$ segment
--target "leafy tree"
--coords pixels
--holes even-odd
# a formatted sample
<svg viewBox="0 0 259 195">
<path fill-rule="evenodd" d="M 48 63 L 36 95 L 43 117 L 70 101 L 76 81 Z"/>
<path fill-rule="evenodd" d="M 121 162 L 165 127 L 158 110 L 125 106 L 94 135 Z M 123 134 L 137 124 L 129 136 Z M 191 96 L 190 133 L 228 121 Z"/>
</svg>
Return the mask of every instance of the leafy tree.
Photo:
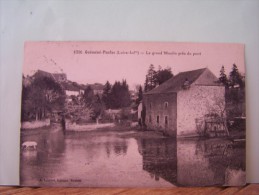
<svg viewBox="0 0 259 195">
<path fill-rule="evenodd" d="M 59 83 L 58 83 L 53 79 L 49 77 L 46 77 L 42 76 L 40 77 L 35 77 L 31 84 L 28 88 L 25 89 L 22 102 L 23 104 L 23 111 L 29 115 L 29 118 L 33 118 L 36 120 L 40 120 L 46 117 L 47 117 L 48 113 L 50 113 L 54 110 L 62 110 L 64 109 L 65 97 L 65 93 Z"/>
<path fill-rule="evenodd" d="M 121 101 L 121 107 L 128 107 L 130 105 L 131 101 L 129 89 L 128 85 L 125 79 L 124 81 L 123 79 L 122 83 L 121 90 L 120 94 L 121 92 L 121 99 L 120 97 Z"/>
<path fill-rule="evenodd" d="M 111 92 L 112 86 L 109 82 L 108 80 L 104 86 L 104 88 L 102 96 L 102 100 L 104 103 L 107 109 L 110 109 L 112 105 L 112 97 Z"/>
<path fill-rule="evenodd" d="M 81 120 L 83 120 L 87 121 L 91 118 L 90 116 L 92 111 L 90 107 L 87 105 L 85 101 L 77 96 L 72 96 L 72 101 L 68 102 L 66 102 L 65 107 L 65 116 L 71 120 L 71 122 L 77 122 Z"/>
<path fill-rule="evenodd" d="M 157 86 L 158 85 L 160 85 L 169 79 L 172 78 L 173 75 L 170 67 L 168 67 L 164 69 L 161 68 L 161 66 L 159 66 L 157 72 L 155 69 L 154 65 L 151 64 L 149 67 L 146 77 L 144 87 L 144 91 L 147 92 L 151 90 Z"/>
<path fill-rule="evenodd" d="M 149 67 L 146 77 L 145 84 L 144 83 L 144 88 L 145 92 L 147 92 L 151 90 L 156 87 L 156 82 L 157 84 L 156 77 L 156 72 L 153 64 L 152 63 Z"/>
<path fill-rule="evenodd" d="M 97 125 L 99 122 L 99 120 L 103 113 L 104 113 L 105 107 L 104 103 L 101 98 L 97 93 L 94 97 L 94 98 L 90 107 L 91 109 L 91 115 L 90 115 L 93 120 L 96 120 Z"/>
<path fill-rule="evenodd" d="M 157 71 L 155 75 L 155 79 L 157 84 L 160 85 L 164 82 L 171 78 L 173 75 L 170 67 L 165 68 L 167 69 L 162 69 L 160 65 L 159 68 L 159 70 Z"/>
<path fill-rule="evenodd" d="M 123 82 L 117 81 L 116 80 L 113 86 L 112 85 L 111 94 L 111 108 L 116 109 L 129 106 L 131 102 L 130 97 L 129 89 L 126 80 L 121 81 Z"/>
<path fill-rule="evenodd" d="M 242 75 L 240 74 L 236 65 L 237 64 L 233 64 L 232 70 L 229 74 L 229 78 L 227 78 L 225 71 L 224 66 L 222 66 L 220 71 L 219 82 L 223 83 L 224 84 L 226 88 L 225 93 L 225 110 L 228 118 L 231 118 L 245 115 L 245 92 L 244 87 L 245 83 L 244 83 Z"/>
<path fill-rule="evenodd" d="M 119 81 L 115 81 L 115 82 L 112 87 L 111 92 L 111 108 L 116 109 L 121 107 L 120 101 L 121 103 L 120 99 L 121 83 Z"/>
<path fill-rule="evenodd" d="M 223 84 L 224 84 L 224 85 L 227 89 L 229 84 L 228 79 L 226 73 L 225 75 L 225 70 L 224 66 L 222 66 L 220 72 L 219 82 Z"/>
<path fill-rule="evenodd" d="M 22 87 L 22 100 L 21 115 L 21 121 L 25 121 L 30 119 L 29 115 L 30 111 L 28 103 L 29 103 L 28 100 L 29 96 L 28 98 L 29 94 L 29 87 L 26 87 L 24 84 Z"/>
<path fill-rule="evenodd" d="M 243 88 L 244 86 L 243 80 L 241 74 L 240 74 L 238 69 L 236 65 L 237 64 L 233 64 L 232 70 L 229 75 L 229 82 L 231 87 L 234 87 L 235 85 L 239 85 L 240 88 Z"/>
<path fill-rule="evenodd" d="M 83 98 L 85 102 L 87 105 L 91 105 L 94 99 L 94 92 L 92 88 L 90 87 L 92 86 L 87 86 L 87 87 L 84 91 L 84 93 Z"/>
</svg>

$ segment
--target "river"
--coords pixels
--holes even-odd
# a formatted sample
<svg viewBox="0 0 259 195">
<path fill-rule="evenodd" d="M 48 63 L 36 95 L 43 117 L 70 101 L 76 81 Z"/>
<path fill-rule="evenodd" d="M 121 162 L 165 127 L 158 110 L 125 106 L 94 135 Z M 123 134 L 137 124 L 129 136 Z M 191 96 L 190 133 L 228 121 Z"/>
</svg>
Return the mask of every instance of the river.
<svg viewBox="0 0 259 195">
<path fill-rule="evenodd" d="M 189 185 L 195 186 L 202 185 L 232 185 L 244 180 L 245 176 L 245 149 L 242 143 L 235 144 L 227 140 L 200 140 L 196 139 L 180 140 L 176 141 L 176 139 L 162 136 L 151 131 L 142 132 L 135 130 L 97 130 L 88 132 L 72 133 L 65 134 L 57 127 L 55 128 L 45 128 L 34 130 L 24 130 L 21 134 L 21 143 L 28 141 L 33 141 L 37 143 L 37 150 L 21 150 L 20 175 L 20 181 L 22 186 L 58 186 L 81 187 L 172 187 L 178 185 L 182 186 Z"/>
</svg>

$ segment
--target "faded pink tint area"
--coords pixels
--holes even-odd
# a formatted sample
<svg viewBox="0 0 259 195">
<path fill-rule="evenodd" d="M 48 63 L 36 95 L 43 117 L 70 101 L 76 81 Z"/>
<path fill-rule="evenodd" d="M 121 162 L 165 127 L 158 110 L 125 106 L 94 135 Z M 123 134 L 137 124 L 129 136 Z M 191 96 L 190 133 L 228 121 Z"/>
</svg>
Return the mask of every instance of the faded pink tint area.
<svg viewBox="0 0 259 195">
<path fill-rule="evenodd" d="M 26 42 L 25 47 L 23 73 L 26 75 L 31 75 L 38 69 L 50 72 L 65 72 L 69 80 L 75 81 L 82 84 L 95 82 L 104 83 L 108 80 L 112 83 L 116 80 L 126 79 L 131 89 L 137 84 L 143 84 L 146 72 L 151 63 L 156 67 L 161 66 L 165 68 L 170 66 L 174 75 L 183 71 L 202 68 L 209 68 L 218 77 L 220 68 L 224 64 L 226 72 L 230 72 L 231 68 L 234 63 L 238 66 L 240 72 L 245 74 L 244 59 L 244 44 L 212 43 L 181 43 L 159 42 Z M 85 54 L 85 51 L 94 52 L 99 50 L 102 54 Z M 191 55 L 181 55 L 182 51 L 186 54 L 190 51 Z M 74 51 L 82 51 L 82 54 L 75 54 Z M 173 53 L 176 55 L 164 54 L 164 52 Z M 123 54 L 123 52 L 131 52 L 134 54 Z M 116 54 L 109 54 L 110 51 L 114 51 Z M 162 55 L 158 54 L 161 51 Z"/>
<path fill-rule="evenodd" d="M 246 140 L 245 135 L 245 72 L 244 45 L 227 43 L 183 43 L 161 42 L 26 42 L 24 51 L 22 113 L 21 122 L 20 180 L 21 186 L 95 187 L 158 187 L 191 186 L 232 186 L 245 185 L 246 180 L 245 149 Z M 143 86 L 143 92 L 135 86 L 143 85 L 160 70 L 170 68 L 173 74 L 161 83 L 155 77 L 157 83 L 149 88 Z M 110 105 L 118 102 L 124 97 L 126 93 L 111 94 L 116 85 L 115 81 L 125 81 L 128 104 Z M 220 71 L 225 74 L 225 83 L 219 79 Z M 228 75 L 233 74 L 236 66 L 236 77 Z M 153 75 L 146 74 L 153 68 Z M 110 88 L 105 84 L 107 80 L 111 84 Z M 95 89 L 89 90 L 94 85 Z"/>
</svg>

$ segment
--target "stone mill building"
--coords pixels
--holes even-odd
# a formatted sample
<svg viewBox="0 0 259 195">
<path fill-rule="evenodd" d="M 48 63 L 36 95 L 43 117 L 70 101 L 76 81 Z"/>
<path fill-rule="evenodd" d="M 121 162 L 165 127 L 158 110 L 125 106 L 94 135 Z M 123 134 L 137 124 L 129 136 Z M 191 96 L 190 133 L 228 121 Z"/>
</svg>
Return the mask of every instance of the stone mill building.
<svg viewBox="0 0 259 195">
<path fill-rule="evenodd" d="M 193 136 L 198 135 L 197 128 L 197 119 L 204 117 L 211 114 L 224 115 L 225 105 L 225 88 L 217 82 L 218 78 L 207 68 L 199 69 L 185 72 L 181 72 L 154 89 L 144 94 L 143 101 L 145 108 L 146 115 L 145 118 L 145 123 L 148 129 L 156 130 L 172 136 Z"/>
</svg>

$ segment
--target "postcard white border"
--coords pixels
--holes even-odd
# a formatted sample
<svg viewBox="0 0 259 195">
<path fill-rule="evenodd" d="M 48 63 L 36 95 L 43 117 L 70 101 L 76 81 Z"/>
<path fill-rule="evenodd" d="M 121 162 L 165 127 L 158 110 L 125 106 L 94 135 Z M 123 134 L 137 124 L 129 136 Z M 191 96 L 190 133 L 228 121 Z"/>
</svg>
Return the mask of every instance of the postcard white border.
<svg viewBox="0 0 259 195">
<path fill-rule="evenodd" d="M 23 1 L 15 0 L 11 1 L 3 0 L 0 4 L 1 31 L 0 74 L 0 178 L 0 185 L 19 185 L 19 142 L 20 136 L 19 132 L 21 83 L 23 58 L 23 45 L 26 40 L 37 41 L 63 41 L 67 40 L 82 41 L 163 41 L 190 42 L 212 42 L 241 43 L 245 44 L 247 70 L 246 68 L 247 111 L 247 182 L 259 183 L 259 157 L 258 153 L 259 147 L 259 128 L 259 106 L 258 102 L 259 96 L 258 86 L 259 80 L 259 38 L 259 2 L 255 0 L 248 1 L 244 0 L 234 1 L 205 1 L 201 0 L 193 1 L 132 1 L 128 0 L 122 1 L 103 0 L 99 1 L 56 1 L 52 0 L 40 1 Z"/>
</svg>

